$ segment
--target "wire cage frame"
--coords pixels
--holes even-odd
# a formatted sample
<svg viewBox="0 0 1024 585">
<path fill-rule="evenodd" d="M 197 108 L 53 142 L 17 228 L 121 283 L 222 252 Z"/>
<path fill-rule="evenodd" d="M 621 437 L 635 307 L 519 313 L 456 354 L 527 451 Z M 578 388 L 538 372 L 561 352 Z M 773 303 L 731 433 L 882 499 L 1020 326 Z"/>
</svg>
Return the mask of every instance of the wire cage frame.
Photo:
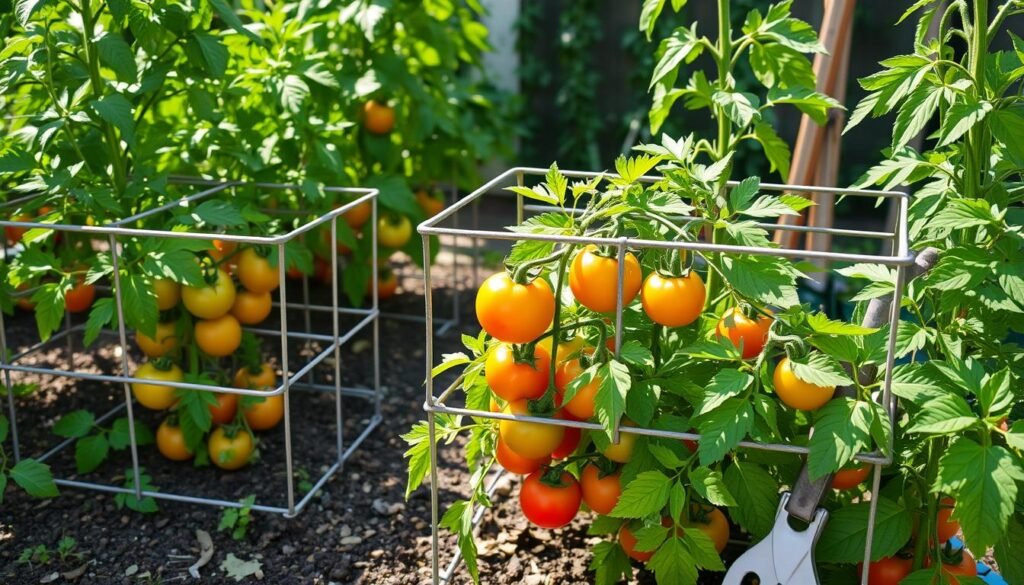
<svg viewBox="0 0 1024 585">
<path fill-rule="evenodd" d="M 276 389 L 262 390 L 161 380 L 160 386 L 237 395 L 282 396 L 286 503 L 279 505 L 249 504 L 249 509 L 291 518 L 298 515 L 382 421 L 379 340 L 378 278 L 376 270 L 371 270 L 370 307 L 343 307 L 339 302 L 338 218 L 362 203 L 371 204 L 371 261 L 377 265 L 377 188 L 322 187 L 324 192 L 352 197 L 351 201 L 306 221 L 287 232 L 267 237 L 196 231 L 177 231 L 131 227 L 133 223 L 176 208 L 189 207 L 240 188 L 270 191 L 297 191 L 301 185 L 277 183 L 215 180 L 191 177 L 170 177 L 169 184 L 198 187 L 199 191 L 105 225 L 84 225 L 0 220 L 0 226 L 86 234 L 106 243 L 111 253 L 113 294 L 117 319 L 116 331 L 103 329 L 100 335 L 116 336 L 120 355 L 119 374 L 95 373 L 19 364 L 26 357 L 66 340 L 71 364 L 73 335 L 84 329 L 84 324 L 72 325 L 71 315 L 65 311 L 64 329 L 12 355 L 9 350 L 5 317 L 0 311 L 0 368 L 7 397 L 14 462 L 25 458 L 19 438 L 16 402 L 12 374 L 32 374 L 123 385 L 124 401 L 96 418 L 95 424 L 101 424 L 123 411 L 127 416 L 133 487 L 55 477 L 54 482 L 59 486 L 187 503 L 233 508 L 246 506 L 240 501 L 143 488 L 140 471 L 139 450 L 135 429 L 136 411 L 131 385 L 146 380 L 130 376 L 128 330 L 125 324 L 120 273 L 121 238 L 167 238 L 268 246 L 276 249 L 280 284 L 278 298 L 271 305 L 277 310 L 281 330 L 265 329 L 258 325 L 241 327 L 257 336 L 279 338 L 281 377 Z M 314 480 L 305 495 L 297 499 L 290 399 L 292 390 L 325 392 L 334 394 L 336 432 L 334 461 Z M 330 262 L 334 268 L 329 305 L 311 304 L 307 275 L 302 278 L 303 303 L 288 301 L 285 254 L 285 245 L 325 226 L 329 226 Z M 372 377 L 369 388 L 343 386 L 341 379 L 341 347 L 368 329 L 371 337 Z M 345 442 L 343 397 L 353 397 L 370 402 L 373 410 L 354 438 Z M 303 363 L 289 364 L 289 345 L 298 342 L 326 344 L 324 348 Z M 332 333 L 313 333 L 311 313 L 330 314 Z M 317 383 L 314 368 L 333 360 L 333 384 Z M 69 437 L 34 458 L 41 463 L 51 459 L 75 441 Z M 305 332 L 289 330 L 288 312 L 302 311 L 306 325 Z M 28 202 L 37 194 L 7 201 L 0 210 Z M 340 316 L 357 320 L 343 331 Z"/>
<path fill-rule="evenodd" d="M 526 177 L 544 176 L 549 169 L 528 167 L 513 167 L 493 178 L 449 208 L 417 226 L 424 244 L 424 263 L 430 264 L 430 236 L 467 236 L 479 241 L 495 240 L 508 241 L 534 240 L 559 244 L 592 244 L 609 247 L 617 252 L 618 271 L 615 316 L 615 355 L 622 346 L 624 259 L 627 248 L 691 251 L 725 254 L 745 254 L 800 259 L 878 264 L 895 269 L 894 299 L 901 298 L 906 283 L 908 267 L 914 263 L 915 255 L 909 248 L 908 211 L 910 195 L 904 192 L 863 189 L 850 189 L 771 183 L 761 183 L 760 191 L 800 194 L 827 193 L 839 196 L 893 200 L 897 206 L 897 221 L 893 231 L 861 230 L 755 222 L 761 228 L 876 240 L 890 244 L 889 251 L 875 254 L 717 244 L 701 241 L 658 241 L 627 237 L 611 238 L 538 234 L 446 227 L 442 225 L 463 209 L 506 186 L 524 186 Z M 432 289 L 430 270 L 425 270 L 425 299 L 426 337 L 425 363 L 426 375 L 424 411 L 427 417 L 430 464 L 431 536 L 431 576 L 434 584 L 451 582 L 461 562 L 461 552 L 457 547 L 443 572 L 440 567 L 438 453 L 435 416 L 440 413 L 487 419 L 542 423 L 587 430 L 604 430 L 599 423 L 477 410 L 446 404 L 462 383 L 462 374 L 437 395 L 431 372 L 435 365 Z M 890 431 L 887 449 L 857 453 L 855 459 L 872 467 L 871 495 L 864 558 L 870 561 L 882 468 L 892 463 L 893 435 Z M 889 413 L 891 430 L 895 428 L 897 401 L 891 390 L 900 302 L 893 302 L 886 321 L 889 328 L 880 403 Z M 613 442 L 618 442 L 620 433 L 699 442 L 701 434 L 622 425 L 617 422 L 612 431 Z M 807 456 L 809 449 L 801 445 L 743 440 L 737 446 L 741 448 Z M 523 223 L 525 211 L 541 211 L 555 209 L 548 206 L 526 205 L 522 195 L 516 194 L 516 224 Z M 561 170 L 561 174 L 570 179 L 592 179 L 609 173 Z M 503 472 L 499 470 L 485 489 L 492 496 Z M 475 530 L 487 509 L 479 505 L 472 518 Z M 659 176 L 644 176 L 638 180 L 648 185 L 664 179 Z M 740 182 L 729 181 L 726 188 L 735 188 Z M 868 573 L 864 572 L 861 582 L 866 585 Z"/>
</svg>

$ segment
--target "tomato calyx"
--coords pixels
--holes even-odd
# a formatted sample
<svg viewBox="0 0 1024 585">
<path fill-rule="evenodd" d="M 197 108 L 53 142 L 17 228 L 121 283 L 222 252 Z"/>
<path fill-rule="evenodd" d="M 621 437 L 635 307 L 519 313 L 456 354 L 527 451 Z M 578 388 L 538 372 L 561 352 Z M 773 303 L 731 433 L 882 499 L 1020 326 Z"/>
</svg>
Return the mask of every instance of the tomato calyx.
<svg viewBox="0 0 1024 585">
<path fill-rule="evenodd" d="M 152 364 L 155 369 L 162 372 L 167 372 L 172 370 L 177 366 L 172 359 L 168 357 L 159 357 L 148 362 L 148 363 Z"/>
<path fill-rule="evenodd" d="M 554 488 L 564 488 L 568 486 L 563 480 L 563 475 L 565 471 L 566 463 L 562 462 L 563 463 L 547 467 L 540 476 L 541 483 Z"/>
<path fill-rule="evenodd" d="M 528 365 L 532 367 L 536 367 L 536 342 L 530 342 L 532 343 L 518 344 L 510 344 L 514 363 Z"/>
</svg>

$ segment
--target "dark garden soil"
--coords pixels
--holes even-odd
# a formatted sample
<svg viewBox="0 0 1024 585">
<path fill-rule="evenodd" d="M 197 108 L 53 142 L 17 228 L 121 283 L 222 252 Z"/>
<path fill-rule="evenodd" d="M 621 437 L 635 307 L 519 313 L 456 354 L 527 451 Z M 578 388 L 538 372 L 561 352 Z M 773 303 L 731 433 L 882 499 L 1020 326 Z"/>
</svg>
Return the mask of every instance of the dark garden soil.
<svg viewBox="0 0 1024 585">
<path fill-rule="evenodd" d="M 114 495 L 65 487 L 57 499 L 35 500 L 10 487 L 0 511 L 0 583 L 168 583 L 193 581 L 187 569 L 200 555 L 197 531 L 209 533 L 214 547 L 212 559 L 199 570 L 202 583 L 234 583 L 230 570 L 248 575 L 243 582 L 409 584 L 430 582 L 430 514 L 428 489 L 422 487 L 406 502 L 402 433 L 423 416 L 423 324 L 386 317 L 381 320 L 382 423 L 295 519 L 255 511 L 246 537 L 237 541 L 219 527 L 221 508 L 160 500 L 158 513 L 144 514 L 117 508 Z M 500 484 L 495 506 L 480 526 L 481 573 L 484 583 L 588 583 L 586 546 L 594 539 L 584 533 L 589 514 L 581 514 L 569 529 L 550 531 L 529 526 L 517 508 L 518 478 Z M 235 473 L 164 460 L 152 445 L 139 447 L 140 463 L 160 491 L 236 501 L 255 494 L 257 504 L 285 506 L 284 435 L 281 427 L 260 434 L 260 461 Z M 39 382 L 40 391 L 17 400 L 17 415 L 23 454 L 38 456 L 60 441 L 49 429 L 61 415 L 81 407 L 98 414 L 124 402 L 124 389 L 115 385 L 18 374 L 16 382 Z M 314 482 L 335 459 L 334 395 L 297 390 L 290 394 L 295 468 Z M 129 451 L 116 451 L 95 473 L 76 475 L 73 445 L 48 461 L 58 477 L 123 485 L 131 463 Z M 352 386 L 371 387 L 372 365 L 368 329 L 342 349 L 343 383 Z M 440 479 L 443 507 L 468 491 L 469 480 L 457 444 L 443 449 Z M 74 370 L 113 373 L 121 366 L 113 335 L 84 352 L 79 339 L 73 365 Z M 383 311 L 421 315 L 423 286 L 418 272 L 407 265 L 402 271 L 402 293 L 381 305 Z M 356 436 L 373 414 L 373 404 L 361 398 L 344 398 L 346 441 Z M 29 564 L 16 561 L 27 548 L 41 546 L 54 552 L 63 536 L 75 539 L 76 547 L 67 558 Z M 31 314 L 20 313 L 6 323 L 11 346 L 25 347 L 37 339 Z M 66 364 L 61 341 L 23 362 L 38 365 Z M 459 330 L 438 338 L 435 355 L 459 350 Z M 289 351 L 293 373 L 310 352 L 292 342 Z M 474 326 L 471 292 L 461 294 L 462 315 Z M 162 415 L 136 407 L 139 418 L 154 430 Z M 311 315 L 314 331 L 331 331 L 330 322 L 325 313 Z M 444 535 L 441 554 L 445 565 L 454 550 L 454 539 Z M 318 381 L 333 384 L 331 364 L 317 369 Z M 264 339 L 264 350 L 279 355 L 279 337 Z M 301 299 L 301 289 L 293 282 L 288 290 L 291 302 Z M 301 311 L 289 317 L 290 327 L 304 327 Z M 322 285 L 311 292 L 315 301 L 328 301 Z M 451 297 L 441 292 L 434 298 L 450 308 Z M 310 488 L 299 480 L 298 499 Z M 469 582 L 463 570 L 453 582 Z M 463 269 L 460 281 L 471 276 Z"/>
</svg>

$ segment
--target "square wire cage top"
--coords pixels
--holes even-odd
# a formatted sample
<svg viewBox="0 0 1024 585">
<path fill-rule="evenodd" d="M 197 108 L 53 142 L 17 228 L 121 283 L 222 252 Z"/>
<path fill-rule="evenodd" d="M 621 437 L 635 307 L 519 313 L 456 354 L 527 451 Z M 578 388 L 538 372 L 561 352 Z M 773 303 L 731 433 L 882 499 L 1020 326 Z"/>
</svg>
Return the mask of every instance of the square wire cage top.
<svg viewBox="0 0 1024 585">
<path fill-rule="evenodd" d="M 446 227 L 445 223 L 462 210 L 478 203 L 484 196 L 510 185 L 523 186 L 527 176 L 544 176 L 549 169 L 515 166 L 487 182 L 452 206 L 418 226 L 424 242 L 424 262 L 430 266 L 430 236 L 459 236 L 484 240 L 531 240 L 567 244 L 593 244 L 617 249 L 619 255 L 618 302 L 616 313 L 616 347 L 621 347 L 622 315 L 623 257 L 627 248 L 655 248 L 730 254 L 744 254 L 827 261 L 877 264 L 896 268 L 895 295 L 900 296 L 906 279 L 907 267 L 914 263 L 915 255 L 909 248 L 908 219 L 909 194 L 895 191 L 835 188 L 767 183 L 760 184 L 761 191 L 801 194 L 823 193 L 859 198 L 894 199 L 898 207 L 895 231 L 842 229 L 757 222 L 757 226 L 770 230 L 829 234 L 833 236 L 879 240 L 891 244 L 890 251 L 875 254 L 718 244 L 701 241 L 659 241 L 628 237 L 612 238 L 570 236 Z M 534 422 L 601 431 L 602 426 L 597 423 L 483 411 L 446 405 L 445 401 L 461 385 L 462 375 L 438 395 L 434 395 L 433 380 L 429 373 L 434 366 L 430 272 L 426 270 L 427 368 L 426 411 L 495 419 Z M 890 331 L 881 404 L 887 405 L 892 422 L 895 406 L 891 392 L 891 381 L 894 358 L 895 331 L 899 313 L 897 308 L 891 311 L 889 322 Z M 615 425 L 613 436 L 616 442 L 620 432 L 675 439 L 699 440 L 700 434 Z M 808 447 L 781 443 L 768 444 L 741 440 L 739 447 L 807 455 Z M 877 451 L 858 454 L 857 459 L 864 462 L 887 465 L 891 458 Z M 610 173 L 560 170 L 561 174 L 571 179 L 590 179 Z M 516 194 L 516 223 L 522 223 L 525 208 L 523 196 Z M 643 176 L 640 181 L 651 185 L 664 179 L 659 176 Z M 728 188 L 734 188 L 740 183 L 730 180 Z M 536 206 L 538 210 L 555 208 Z"/>
<path fill-rule="evenodd" d="M 90 225 L 63 223 L 0 221 L 0 226 L 32 230 L 37 229 L 86 234 L 100 240 L 106 240 L 114 267 L 112 281 L 115 290 L 120 289 L 119 254 L 118 242 L 125 237 L 182 239 L 211 242 L 215 241 L 276 247 L 279 258 L 283 258 L 286 244 L 321 226 L 329 225 L 332 256 L 337 261 L 337 219 L 347 212 L 364 203 L 371 203 L 373 240 L 376 241 L 377 188 L 323 187 L 324 192 L 344 195 L 355 198 L 323 214 L 303 220 L 288 232 L 271 236 L 243 235 L 210 231 L 183 231 L 133 226 L 147 220 L 171 221 L 175 213 L 193 208 L 241 187 L 268 191 L 301 190 L 301 185 L 236 181 L 219 181 L 195 178 L 178 177 L 171 180 L 171 184 L 192 188 L 199 188 L 197 192 L 176 197 L 171 201 L 103 225 Z M 243 329 L 261 336 L 280 336 L 282 368 L 286 374 L 279 385 L 272 391 L 168 381 L 165 385 L 177 388 L 259 396 L 279 395 L 331 355 L 336 346 L 344 344 L 376 319 L 379 313 L 376 294 L 372 295 L 373 306 L 366 308 L 340 307 L 338 301 L 338 284 L 336 278 L 332 286 L 332 305 L 324 307 L 288 302 L 284 286 L 280 290 L 280 300 L 274 303 L 280 311 L 281 330 L 271 330 L 246 325 Z M 27 373 L 62 376 L 92 381 L 133 384 L 146 381 L 127 375 L 94 374 L 78 371 L 20 365 L 19 360 L 84 328 L 83 324 L 73 326 L 69 324 L 63 331 L 12 355 L 0 364 L 0 369 Z M 337 325 L 333 334 L 288 331 L 286 311 L 296 309 L 332 312 L 336 322 L 338 314 L 353 315 L 361 320 L 342 331 Z M 327 347 L 307 361 L 297 371 L 290 373 L 287 355 L 288 340 L 315 341 L 325 343 Z M 34 194 L 0 204 L 0 210 L 14 208 L 39 196 Z M 124 326 L 120 325 L 117 331 L 103 330 L 101 334 L 120 334 L 126 361 L 128 355 Z M 124 323 L 122 298 L 115 294 L 119 325 Z M 7 347 L 6 332 L 0 315 L 0 346 Z M 278 267 L 281 283 L 285 282 L 286 265 L 279 261 Z M 371 284 L 376 291 L 377 276 L 374 271 Z M 375 245 L 372 250 L 372 261 L 376 263 L 377 250 Z M 283 215 L 289 212 L 269 211 Z M 20 294 L 31 294 L 31 290 Z"/>
</svg>

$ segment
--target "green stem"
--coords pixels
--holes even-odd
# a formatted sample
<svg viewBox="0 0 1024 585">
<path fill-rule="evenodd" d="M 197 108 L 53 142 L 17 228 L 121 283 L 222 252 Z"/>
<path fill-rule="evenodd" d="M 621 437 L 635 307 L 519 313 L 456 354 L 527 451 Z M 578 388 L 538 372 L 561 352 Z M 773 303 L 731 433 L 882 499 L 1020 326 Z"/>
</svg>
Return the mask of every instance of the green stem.
<svg viewBox="0 0 1024 585">
<path fill-rule="evenodd" d="M 91 0 L 82 0 L 81 11 L 83 23 L 83 48 L 88 66 L 92 90 L 96 99 L 102 98 L 104 93 L 103 83 L 100 73 L 99 56 L 95 45 L 94 32 L 95 19 L 92 11 Z M 114 186 L 116 193 L 123 193 L 126 185 L 126 170 L 120 146 L 120 141 L 114 128 L 104 120 L 102 124 L 107 145 L 110 152 Z"/>
<path fill-rule="evenodd" d="M 974 0 L 973 5 L 973 16 L 969 60 L 969 65 L 972 77 L 976 80 L 976 87 L 979 100 L 986 98 L 984 88 L 985 72 L 988 42 L 988 0 Z M 977 198 L 981 191 L 981 187 L 984 181 L 983 177 L 986 171 L 988 151 L 985 132 L 981 125 L 977 125 L 969 131 L 966 144 L 967 156 L 965 160 L 965 195 L 970 198 Z"/>
<path fill-rule="evenodd" d="M 732 67 L 732 34 L 730 4 L 730 0 L 718 0 L 718 37 L 717 41 L 718 53 L 716 57 L 717 73 L 717 83 L 719 90 L 724 91 L 729 90 L 729 79 Z M 731 131 L 731 123 L 722 106 L 715 105 L 714 110 L 718 128 L 716 160 L 722 160 L 729 154 L 732 142 Z M 710 309 L 710 301 L 717 296 L 720 282 L 710 270 L 708 274 L 707 291 L 705 309 Z M 731 168 L 727 168 L 722 174 L 716 191 L 720 199 L 724 197 L 725 186 L 730 174 Z M 719 239 L 719 230 L 716 226 L 711 229 L 711 243 L 716 244 Z M 713 200 L 708 210 L 710 217 L 718 217 L 717 205 Z"/>
<path fill-rule="evenodd" d="M 553 340 L 550 359 L 549 386 L 547 391 L 541 400 L 547 402 L 553 403 L 555 388 L 555 377 L 558 366 L 557 352 L 558 350 L 558 341 L 561 330 L 560 315 L 562 304 L 562 291 L 564 286 L 565 274 L 566 269 L 571 252 L 575 246 L 570 245 L 566 247 L 565 252 L 559 263 L 557 271 L 557 281 L 555 293 L 555 305 L 554 320 L 552 328 Z"/>
</svg>

